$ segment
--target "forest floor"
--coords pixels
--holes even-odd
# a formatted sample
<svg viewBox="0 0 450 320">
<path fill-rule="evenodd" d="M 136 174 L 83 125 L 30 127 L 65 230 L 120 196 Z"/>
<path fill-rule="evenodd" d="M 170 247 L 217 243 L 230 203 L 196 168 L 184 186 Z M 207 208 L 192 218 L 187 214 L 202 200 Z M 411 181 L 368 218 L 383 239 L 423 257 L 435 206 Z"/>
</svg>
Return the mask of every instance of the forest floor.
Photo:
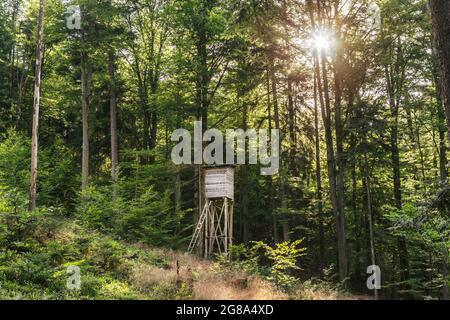
<svg viewBox="0 0 450 320">
<path fill-rule="evenodd" d="M 168 263 L 164 268 L 148 264 L 136 264 L 132 270 L 131 279 L 134 286 L 144 291 L 148 288 L 165 287 L 174 284 L 179 290 L 184 288 L 188 296 L 179 296 L 174 298 L 187 298 L 203 300 L 279 300 L 294 299 L 317 300 L 351 299 L 364 300 L 371 298 L 363 296 L 354 296 L 337 289 L 326 283 L 320 283 L 304 282 L 289 294 L 279 289 L 275 285 L 259 276 L 248 274 L 242 271 L 224 267 L 217 262 L 207 261 L 193 255 L 165 249 L 150 249 L 143 245 L 143 250 L 150 250 L 164 257 Z"/>
<path fill-rule="evenodd" d="M 296 299 L 313 300 L 350 299 L 367 299 L 367 297 L 354 296 L 345 292 L 332 283 L 316 280 L 299 280 L 293 289 L 288 291 L 279 289 L 275 284 L 259 274 L 250 274 L 235 266 L 218 261 L 206 261 L 194 255 L 172 250 L 152 247 L 139 243 L 128 243 L 93 230 L 88 230 L 82 227 L 75 221 L 67 219 L 63 224 L 59 218 L 56 225 L 53 220 L 43 219 L 19 242 L 10 243 L 0 256 L 0 299 L 30 299 L 34 300 L 47 299 L 164 299 L 241 300 L 273 300 Z M 80 290 L 68 290 L 68 266 L 79 266 L 81 285 Z"/>
<path fill-rule="evenodd" d="M 165 258 L 167 262 L 166 266 L 160 267 L 146 263 L 138 263 L 133 268 L 130 277 L 132 284 L 143 291 L 150 287 L 152 291 L 156 287 L 169 287 L 174 284 L 179 290 L 183 291 L 188 295 L 183 297 L 183 293 L 179 296 L 174 298 L 188 298 L 204 300 L 222 300 L 283 299 L 288 299 L 287 295 L 281 291 L 276 289 L 273 285 L 257 276 L 249 275 L 239 271 L 224 270 L 219 264 L 201 259 L 193 255 L 165 249 L 146 248 L 145 250 L 150 250 L 154 253 L 157 253 Z"/>
</svg>

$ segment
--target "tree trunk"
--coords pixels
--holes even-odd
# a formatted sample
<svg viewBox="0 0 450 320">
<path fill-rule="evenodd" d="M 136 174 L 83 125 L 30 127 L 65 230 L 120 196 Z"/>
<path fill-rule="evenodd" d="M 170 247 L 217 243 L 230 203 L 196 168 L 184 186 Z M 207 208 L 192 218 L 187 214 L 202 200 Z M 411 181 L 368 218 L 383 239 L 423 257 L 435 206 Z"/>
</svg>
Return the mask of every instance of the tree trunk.
<svg viewBox="0 0 450 320">
<path fill-rule="evenodd" d="M 202 23 L 199 24 L 197 31 L 197 57 L 198 61 L 197 80 L 197 86 L 196 90 L 197 98 L 197 116 L 202 122 L 203 130 L 207 131 L 208 99 L 209 76 L 208 67 L 207 40 L 205 21 L 207 15 L 206 8 L 205 9 L 206 4 L 202 1 L 201 9 Z"/>
<path fill-rule="evenodd" d="M 325 250 L 324 237 L 323 214 L 322 191 L 321 171 L 320 152 L 320 143 L 319 126 L 317 92 L 317 74 L 315 71 L 314 76 L 314 113 L 315 135 L 315 144 L 316 180 L 316 191 L 317 209 L 319 225 L 319 251 L 318 268 L 321 273 L 325 265 Z"/>
<path fill-rule="evenodd" d="M 176 169 L 175 182 L 174 199 L 174 203 L 175 213 L 178 214 L 181 212 L 182 206 L 181 200 L 182 186 L 181 167 L 177 165 Z M 181 87 L 180 89 L 180 84 L 177 80 L 176 87 L 176 92 L 175 97 L 176 105 L 181 105 L 181 99 L 180 92 L 182 92 Z M 177 109 L 175 118 L 176 120 L 176 128 L 179 128 L 181 126 L 180 121 L 181 123 L 179 111 Z"/>
<path fill-rule="evenodd" d="M 150 74 L 151 74 L 151 92 L 152 98 L 156 95 L 159 87 L 160 75 L 161 59 L 162 57 L 165 37 L 162 33 L 160 36 L 160 41 L 157 51 L 156 49 L 155 38 L 156 37 L 152 36 L 151 47 L 151 64 L 152 66 Z M 157 144 L 158 120 L 158 112 L 154 97 L 152 99 L 151 112 L 151 125 L 150 136 L 149 149 L 154 150 Z M 155 155 L 151 154 L 149 163 L 154 163 L 155 159 Z"/>
<path fill-rule="evenodd" d="M 367 207 L 368 221 L 369 228 L 370 248 L 371 264 L 376 266 L 375 251 L 375 242 L 374 237 L 373 226 L 374 220 L 373 222 L 372 203 L 371 187 L 370 176 L 370 168 L 366 153 L 364 156 L 364 174 L 366 190 Z M 375 300 L 378 300 L 378 290 L 374 289 Z"/>
<path fill-rule="evenodd" d="M 109 66 L 110 88 L 110 127 L 111 149 L 111 175 L 113 182 L 116 182 L 117 178 L 118 153 L 117 124 L 117 119 L 116 106 L 117 102 L 116 91 L 115 68 L 115 56 L 112 50 L 109 53 Z"/>
<path fill-rule="evenodd" d="M 439 79 L 436 79 L 435 83 L 437 96 L 437 111 L 439 130 L 439 162 L 440 180 L 443 185 L 447 182 L 448 175 L 447 166 L 447 148 L 446 137 L 445 112 L 444 107 L 442 102 L 442 98 Z M 448 266 L 448 251 L 443 249 L 443 261 L 441 265 L 441 272 L 444 278 L 442 287 L 441 292 L 441 300 L 450 300 L 450 293 L 449 288 L 447 284 Z"/>
<path fill-rule="evenodd" d="M 447 164 L 447 148 L 445 134 L 446 136 L 445 123 L 445 116 L 442 103 L 439 99 L 438 101 L 438 110 L 439 132 L 439 163 L 440 179 L 442 183 L 446 182 L 448 177 Z"/>
<path fill-rule="evenodd" d="M 248 164 L 243 164 L 241 168 L 242 178 L 241 216 L 241 240 L 246 244 L 249 240 L 249 181 Z M 244 102 L 243 111 L 243 123 L 242 121 L 243 130 L 247 132 L 247 124 L 248 106 L 246 102 Z"/>
<path fill-rule="evenodd" d="M 433 80 L 436 92 L 436 96 L 437 118 L 438 122 L 439 142 L 438 150 L 439 158 L 439 164 L 440 180 L 443 184 L 446 182 L 448 176 L 447 167 L 447 154 L 446 131 L 446 125 L 445 112 L 444 107 L 442 101 L 441 87 L 439 77 L 437 73 L 437 67 L 434 62 L 433 74 L 434 74 Z M 432 60 L 435 61 L 435 59 Z"/>
<path fill-rule="evenodd" d="M 81 52 L 81 81 L 82 103 L 82 191 L 86 190 L 88 186 L 89 170 L 89 119 L 90 89 L 91 67 L 88 61 L 88 57 L 86 52 Z"/>
<path fill-rule="evenodd" d="M 443 283 L 441 291 L 441 299 L 444 300 L 450 300 L 450 293 L 449 288 L 447 284 L 448 274 L 448 250 L 444 249 L 446 250 L 443 250 L 443 261 L 441 267 L 441 272 L 443 276 Z"/>
<path fill-rule="evenodd" d="M 352 205 L 354 225 L 354 237 L 355 257 L 353 262 L 354 264 L 354 288 L 359 291 L 362 287 L 364 281 L 362 276 L 365 271 L 365 269 L 363 273 L 362 267 L 360 261 L 361 252 L 362 250 L 361 246 L 361 242 L 362 225 L 360 222 L 362 214 L 358 209 L 358 199 L 357 192 L 358 184 L 357 180 L 356 163 L 356 158 L 352 165 Z M 352 135 L 351 149 L 354 149 L 356 144 L 356 139 L 354 135 Z"/>
<path fill-rule="evenodd" d="M 271 132 L 272 128 L 272 113 L 271 111 L 272 107 L 271 100 L 270 96 L 271 96 L 270 73 L 269 67 L 267 67 L 266 74 L 266 82 L 267 104 L 267 111 L 269 131 Z M 279 243 L 278 226 L 277 217 L 274 211 L 274 206 L 272 201 L 269 201 L 269 207 L 268 209 L 272 217 L 272 230 L 274 243 Z M 273 192 L 273 183 L 272 176 L 268 176 L 269 192 L 271 195 Z"/>
<path fill-rule="evenodd" d="M 279 130 L 280 134 L 280 150 L 281 148 L 281 143 L 282 139 L 280 127 L 280 123 L 279 108 L 277 88 L 277 82 L 275 72 L 274 58 L 269 56 L 269 61 L 270 63 L 269 68 L 270 72 L 271 84 L 272 97 L 274 110 L 273 118 L 274 120 L 275 130 Z M 281 210 L 285 216 L 283 218 L 281 222 L 282 227 L 283 241 L 290 241 L 290 233 L 289 218 L 287 215 L 287 208 L 286 189 L 285 177 L 282 169 L 281 169 L 279 175 L 280 173 L 280 182 L 279 189 L 281 201 Z M 283 168 L 282 160 L 280 157 L 280 167 Z M 282 155 L 282 149 L 278 152 Z"/>
<path fill-rule="evenodd" d="M 150 136 L 150 116 L 148 111 L 147 92 L 147 87 L 146 80 L 142 78 L 141 72 L 140 70 L 139 63 L 136 62 L 136 74 L 138 82 L 138 93 L 140 106 L 141 110 L 143 125 L 143 137 L 142 148 L 147 150 L 149 148 Z M 141 161 L 144 165 L 149 162 L 148 155 L 142 157 Z"/>
<path fill-rule="evenodd" d="M 393 82 L 393 70 L 385 65 L 385 72 L 390 111 L 391 111 L 390 141 L 393 178 L 394 204 L 398 210 L 402 210 L 402 195 L 400 175 L 400 158 L 398 144 L 398 129 L 399 107 L 399 93 L 403 85 L 401 80 Z M 409 278 L 409 263 L 406 240 L 403 236 L 398 236 L 397 241 L 398 255 L 400 274 L 400 281 L 403 282 Z M 395 69 L 396 76 L 399 76 L 399 67 L 397 62 Z M 397 47 L 397 54 L 401 55 L 401 48 Z M 403 284 L 399 287 L 405 287 Z"/>
<path fill-rule="evenodd" d="M 29 210 L 34 211 L 36 207 L 36 191 L 38 152 L 38 136 L 39 118 L 40 96 L 41 77 L 43 48 L 43 40 L 44 8 L 44 0 L 39 0 L 39 7 L 38 30 L 38 36 L 36 52 L 35 78 L 34 91 L 33 111 L 32 134 L 31 159 L 30 185 L 29 198 Z"/>
<path fill-rule="evenodd" d="M 333 141 L 331 123 L 330 97 L 329 94 L 327 69 L 325 59 L 321 57 L 322 73 L 323 81 L 323 89 L 324 101 L 324 106 L 322 109 L 322 116 L 324 124 L 327 152 L 327 164 L 330 189 L 330 199 L 334 215 L 336 220 L 336 224 L 338 241 L 338 251 L 339 277 L 340 281 L 344 281 L 347 275 L 347 267 L 345 241 L 345 236 L 341 232 L 341 228 L 340 215 L 337 191 L 336 162 L 333 147 Z M 320 76 L 317 81 L 320 83 Z"/>
<path fill-rule="evenodd" d="M 288 76 L 287 82 L 288 92 L 288 106 L 289 128 L 289 140 L 290 138 L 289 145 L 290 149 L 289 152 L 290 164 L 289 162 L 290 167 L 290 171 L 292 175 L 296 177 L 300 175 L 297 168 L 296 159 L 296 119 L 294 101 L 294 92 L 292 83 L 292 79 Z"/>
<path fill-rule="evenodd" d="M 345 188 L 344 183 L 344 172 L 343 149 L 343 132 L 341 116 L 342 110 L 342 90 L 341 88 L 342 84 L 340 71 L 341 65 L 341 53 L 340 49 L 337 49 L 335 62 L 334 63 L 334 77 L 335 123 L 336 151 L 336 186 L 337 208 L 337 216 L 336 220 L 337 226 L 339 265 L 340 273 L 347 275 L 348 273 L 347 247 L 345 229 L 344 198 L 344 192 Z"/>
<path fill-rule="evenodd" d="M 450 139 L 450 2 L 442 0 L 429 0 L 429 5 L 431 13 L 432 29 L 436 50 L 440 83 L 441 85 L 441 94 L 447 120 L 448 134 L 448 139 Z"/>
<path fill-rule="evenodd" d="M 196 84 L 196 103 L 197 111 L 196 120 L 202 122 L 202 134 L 207 130 L 208 100 L 208 89 L 209 85 L 208 68 L 207 43 L 207 37 L 204 22 L 207 14 L 204 2 L 202 0 L 201 9 L 202 23 L 197 26 L 196 34 L 197 38 L 196 50 L 197 49 L 198 68 L 196 72 L 197 79 Z M 196 175 L 198 180 L 196 184 L 196 198 L 197 208 L 194 218 L 195 225 L 199 219 L 206 200 L 204 194 L 205 190 L 204 181 L 204 173 L 200 163 L 196 167 Z M 204 242 L 204 234 L 202 233 L 199 237 L 199 241 L 202 245 Z M 200 246 L 200 252 L 204 250 L 201 244 Z"/>
<path fill-rule="evenodd" d="M 338 254 L 339 276 L 340 281 L 345 281 L 348 273 L 345 235 L 343 232 L 343 220 L 340 211 L 340 206 L 337 187 L 337 177 L 336 160 L 334 151 L 333 136 L 331 122 L 331 113 L 329 87 L 327 65 L 325 55 L 322 49 L 315 53 L 314 61 L 315 67 L 315 71 L 317 75 L 318 90 L 322 116 L 325 132 L 325 138 L 327 154 L 327 167 L 329 182 L 329 196 L 336 222 L 338 246 Z M 309 0 L 308 5 L 309 12 L 312 28 L 316 28 L 313 10 L 313 3 Z M 320 2 L 317 2 L 317 6 L 319 21 L 319 28 L 321 25 L 321 10 Z"/>
</svg>

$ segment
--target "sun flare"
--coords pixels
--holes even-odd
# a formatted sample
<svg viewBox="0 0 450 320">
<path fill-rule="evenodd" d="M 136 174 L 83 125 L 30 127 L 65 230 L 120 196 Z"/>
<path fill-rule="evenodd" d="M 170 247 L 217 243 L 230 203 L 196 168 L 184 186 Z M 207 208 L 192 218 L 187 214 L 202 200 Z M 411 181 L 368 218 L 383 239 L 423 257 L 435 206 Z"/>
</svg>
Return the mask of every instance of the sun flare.
<svg viewBox="0 0 450 320">
<path fill-rule="evenodd" d="M 313 34 L 311 38 L 311 42 L 312 46 L 315 50 L 322 51 L 330 51 L 333 45 L 333 38 L 330 33 L 326 32 L 318 32 L 314 34 Z"/>
</svg>

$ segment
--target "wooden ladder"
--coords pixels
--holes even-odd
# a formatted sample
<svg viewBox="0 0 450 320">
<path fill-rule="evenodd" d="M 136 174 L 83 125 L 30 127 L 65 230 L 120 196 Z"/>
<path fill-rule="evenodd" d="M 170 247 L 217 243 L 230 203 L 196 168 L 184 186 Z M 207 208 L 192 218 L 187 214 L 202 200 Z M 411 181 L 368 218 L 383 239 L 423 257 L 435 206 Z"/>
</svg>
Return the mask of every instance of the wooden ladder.
<svg viewBox="0 0 450 320">
<path fill-rule="evenodd" d="M 210 203 L 208 203 L 204 208 L 200 217 L 193 235 L 189 245 L 188 248 L 187 253 L 192 253 L 192 252 L 194 248 L 197 244 L 200 233 L 202 231 L 203 225 L 205 221 L 209 210 L 207 210 L 210 205 Z"/>
</svg>

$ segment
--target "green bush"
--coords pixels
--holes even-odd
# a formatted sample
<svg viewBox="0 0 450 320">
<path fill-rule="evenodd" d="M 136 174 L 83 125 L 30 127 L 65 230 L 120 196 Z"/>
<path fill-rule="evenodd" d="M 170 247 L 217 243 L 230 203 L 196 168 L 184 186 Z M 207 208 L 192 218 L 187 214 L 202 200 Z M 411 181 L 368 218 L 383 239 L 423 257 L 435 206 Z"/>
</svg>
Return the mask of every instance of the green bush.
<svg viewBox="0 0 450 320">
<path fill-rule="evenodd" d="M 300 248 L 301 240 L 295 240 L 297 241 L 278 243 L 273 247 L 260 241 L 258 242 L 252 242 L 252 246 L 249 247 L 242 244 L 238 245 L 233 245 L 231 249 L 231 260 L 224 256 L 219 256 L 219 262 L 222 267 L 228 267 L 229 270 L 236 269 L 249 273 L 258 274 L 266 278 L 274 283 L 280 288 L 285 290 L 289 290 L 293 288 L 297 282 L 294 272 L 300 268 L 297 265 L 297 259 L 304 254 L 305 248 Z"/>
<path fill-rule="evenodd" d="M 85 226 L 94 229 L 111 232 L 114 227 L 114 219 L 116 211 L 112 199 L 112 189 L 108 187 L 97 187 L 91 186 L 80 195 L 79 202 L 76 211 L 78 216 Z"/>
<path fill-rule="evenodd" d="M 298 248 L 302 241 L 303 240 L 295 240 L 297 241 L 277 243 L 274 247 L 272 247 L 262 242 L 256 242 L 252 248 L 253 251 L 257 251 L 261 249 L 264 251 L 264 255 L 271 261 L 271 264 L 269 280 L 272 280 L 278 287 L 285 289 L 291 289 L 297 280 L 295 276 L 292 275 L 292 271 L 300 269 L 297 266 L 297 258 L 304 254 L 305 248 Z"/>
</svg>

